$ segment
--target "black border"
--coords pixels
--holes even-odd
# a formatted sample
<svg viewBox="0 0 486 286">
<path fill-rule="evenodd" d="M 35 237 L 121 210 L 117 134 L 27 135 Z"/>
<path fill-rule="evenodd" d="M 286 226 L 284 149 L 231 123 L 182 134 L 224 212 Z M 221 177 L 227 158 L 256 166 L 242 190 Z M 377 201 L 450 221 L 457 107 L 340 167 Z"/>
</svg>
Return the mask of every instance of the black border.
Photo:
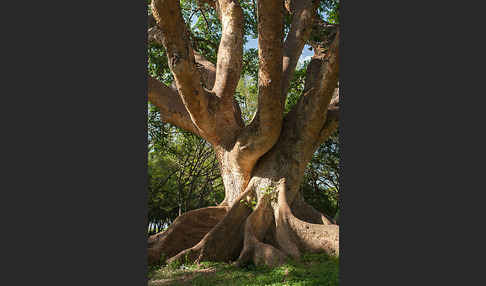
<svg viewBox="0 0 486 286">
<path fill-rule="evenodd" d="M 145 285 L 146 281 L 146 107 L 146 1 L 91 2 L 73 3 L 34 3 L 1 9 L 15 18 L 3 25 L 4 56 L 2 82 L 2 186 L 2 258 L 6 261 L 0 285 L 46 284 L 51 285 Z M 481 191 L 483 187 L 473 188 L 463 172 L 468 163 L 453 161 L 454 157 L 474 157 L 478 154 L 451 155 L 453 150 L 464 152 L 470 150 L 452 139 L 472 122 L 462 115 L 457 101 L 467 88 L 467 94 L 483 94 L 471 89 L 465 64 L 477 62 L 469 49 L 474 47 L 484 55 L 482 46 L 473 41 L 483 34 L 482 25 L 476 22 L 481 16 L 468 16 L 476 9 L 468 4 L 468 13 L 458 4 L 437 6 L 425 1 L 407 2 L 342 1 L 340 20 L 341 24 L 340 71 L 341 113 L 340 133 L 341 151 L 341 227 L 340 285 L 469 285 L 469 260 L 462 253 L 475 253 L 461 227 L 475 216 L 462 215 L 463 208 L 469 208 L 471 199 L 461 193 L 469 189 Z M 437 106 L 447 95 L 452 99 L 450 104 Z M 461 10 L 460 19 L 472 21 L 470 26 L 456 20 Z M 344 160 L 346 164 L 346 187 L 344 187 Z"/>
<path fill-rule="evenodd" d="M 146 285 L 146 275 L 147 153 L 146 25 L 147 1 L 83 1 L 79 2 L 33 3 L 16 3 L 10 7 L 2 7 L 1 11 L 14 17 L 1 26 L 9 33 L 3 33 L 6 48 L 11 48 L 3 53 L 10 62 L 3 61 L 2 97 L 8 95 L 1 105 L 3 122 L 9 128 L 2 128 L 3 143 L 8 146 L 2 146 L 2 191 L 4 198 L 0 199 L 3 225 L 2 230 L 2 257 L 5 261 L 0 285 Z"/>
</svg>

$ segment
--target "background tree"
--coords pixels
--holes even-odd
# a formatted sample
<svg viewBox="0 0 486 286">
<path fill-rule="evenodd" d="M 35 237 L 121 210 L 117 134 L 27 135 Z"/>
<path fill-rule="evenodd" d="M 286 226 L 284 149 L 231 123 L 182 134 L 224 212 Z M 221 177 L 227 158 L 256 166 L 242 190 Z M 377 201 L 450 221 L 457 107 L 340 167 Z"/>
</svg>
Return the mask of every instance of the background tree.
<svg viewBox="0 0 486 286">
<path fill-rule="evenodd" d="M 165 228 L 178 216 L 187 211 L 216 204 L 224 198 L 224 191 L 216 157 L 210 145 L 201 138 L 160 121 L 158 113 L 152 105 L 149 111 L 148 123 L 149 129 L 148 178 L 149 179 L 148 188 L 149 193 L 148 200 L 148 212 L 149 234 L 153 234 Z"/>
<path fill-rule="evenodd" d="M 319 147 L 307 167 L 301 187 L 302 194 L 306 202 L 308 203 L 318 210 L 328 215 L 332 220 L 336 221 L 339 209 L 339 162 L 340 158 L 339 149 L 338 133 L 334 133 L 326 142 Z"/>
<path fill-rule="evenodd" d="M 149 17 L 149 40 L 155 43 L 149 55 L 149 68 L 148 89 L 150 102 L 158 108 L 162 120 L 202 138 L 212 146 L 217 158 L 225 193 L 224 201 L 218 206 L 198 209 L 179 216 L 167 231 L 149 238 L 149 259 L 156 262 L 162 254 L 172 261 L 186 259 L 194 261 L 210 260 L 227 261 L 236 259 L 240 265 L 250 261 L 272 265 L 280 263 L 288 256 L 298 258 L 305 251 L 339 254 L 339 229 L 324 215 L 305 202 L 300 189 L 307 165 L 317 148 L 337 130 L 339 116 L 338 75 L 339 33 L 337 25 L 323 20 L 323 12 L 336 17 L 337 1 L 286 1 L 266 0 L 242 2 L 225 0 L 199 2 L 168 0 L 153 0 Z M 237 90 L 241 77 L 252 73 L 257 84 L 256 95 L 257 99 L 256 110 L 251 116 L 242 115 Z M 301 93 L 288 97 L 290 86 L 298 60 L 306 42 L 313 47 L 314 54 L 306 69 Z M 258 37 L 258 74 L 246 65 L 252 58 L 245 57 L 250 51 L 243 53 L 243 45 L 249 35 Z M 155 69 L 153 55 L 159 52 L 158 59 L 166 57 L 171 76 L 160 76 Z M 194 25 L 192 20 L 194 16 L 200 17 Z M 162 56 L 160 42 L 165 50 Z M 203 31 L 212 31 L 212 36 Z"/>
</svg>

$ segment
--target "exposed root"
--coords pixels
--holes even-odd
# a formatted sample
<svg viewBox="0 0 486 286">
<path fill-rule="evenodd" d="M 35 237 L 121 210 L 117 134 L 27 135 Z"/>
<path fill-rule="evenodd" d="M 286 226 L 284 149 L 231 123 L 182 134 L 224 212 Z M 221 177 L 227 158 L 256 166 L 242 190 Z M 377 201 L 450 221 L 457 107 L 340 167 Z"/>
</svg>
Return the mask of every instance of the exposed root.
<svg viewBox="0 0 486 286">
<path fill-rule="evenodd" d="M 244 245 L 239 257 L 235 264 L 238 266 L 242 266 L 246 264 L 251 260 L 256 265 L 261 265 L 274 266 L 282 264 L 287 256 L 283 252 L 271 245 L 262 242 L 269 228 L 274 222 L 273 212 L 267 198 L 262 198 L 258 204 L 255 211 L 248 217 L 245 223 L 244 241 Z"/>
<path fill-rule="evenodd" d="M 187 212 L 177 218 L 166 231 L 153 235 L 148 238 L 148 263 L 151 264 L 159 262 L 162 255 L 168 258 L 183 250 L 193 246 L 203 238 L 217 223 L 221 221 L 228 211 L 228 207 L 208 207 Z"/>
<path fill-rule="evenodd" d="M 303 198 L 301 193 L 299 192 L 292 203 L 291 208 L 292 214 L 299 219 L 313 224 L 324 224 L 326 225 L 335 224 L 335 221 L 331 218 L 313 208 L 313 207 L 305 202 Z"/>
<path fill-rule="evenodd" d="M 267 244 L 257 241 L 254 242 L 253 263 L 256 265 L 266 265 L 270 267 L 277 266 L 283 264 L 287 258 L 287 255 L 283 252 L 269 244 Z"/>
<path fill-rule="evenodd" d="M 289 191 L 283 183 L 279 193 L 278 204 L 279 206 L 275 213 L 276 215 L 276 228 L 277 240 L 281 248 L 287 250 L 292 257 L 297 258 L 300 256 L 300 252 L 323 252 L 335 256 L 339 255 L 339 226 L 332 224 L 319 224 L 309 223 L 301 220 L 294 215 L 288 204 L 287 197 L 287 191 Z M 293 195 L 294 202 L 299 199 L 298 196 Z M 308 217 L 316 217 L 314 212 L 308 212 L 312 215 Z M 299 214 L 305 216 L 305 211 Z M 302 205 L 302 202 L 295 202 Z M 307 207 L 307 211 L 311 210 Z"/>
<path fill-rule="evenodd" d="M 236 260 L 235 264 L 240 267 L 252 261 L 256 265 L 276 266 L 282 264 L 289 256 L 295 259 L 300 259 L 301 254 L 305 252 L 324 252 L 330 255 L 339 255 L 339 227 L 331 222 L 328 218 L 304 202 L 301 196 L 295 193 L 296 189 L 291 189 L 292 205 L 296 212 L 296 216 L 289 205 L 285 180 L 281 180 L 277 187 L 278 191 L 278 200 L 273 202 L 270 194 L 261 196 L 254 212 L 248 203 L 256 197 L 256 189 L 258 182 L 252 181 L 231 207 L 215 207 L 211 209 L 218 209 L 224 217 L 205 225 L 204 231 L 200 230 L 197 235 L 192 235 L 191 240 L 183 242 L 175 242 L 172 234 L 179 224 L 185 223 L 191 219 L 181 216 L 174 224 L 174 230 L 160 235 L 159 241 L 164 240 L 163 247 L 171 247 L 170 251 L 164 252 L 170 259 L 166 262 L 197 263 L 204 261 L 222 261 L 227 262 Z M 179 231 L 180 235 L 185 235 L 183 231 Z M 199 209 L 200 213 L 208 212 Z M 185 216 L 189 216 L 192 212 L 188 212 Z M 178 237 L 179 241 L 186 238 Z M 175 247 L 166 241 L 171 241 Z"/>
<path fill-rule="evenodd" d="M 286 214 L 282 213 L 282 212 L 278 210 L 275 212 L 276 220 L 276 230 L 275 228 L 277 242 L 280 248 L 286 252 L 290 256 L 294 259 L 299 259 L 301 255 L 301 250 L 300 252 L 299 246 L 296 242 L 296 238 L 289 227 Z"/>
<path fill-rule="evenodd" d="M 217 261 L 228 261 L 236 259 L 241 250 L 243 243 L 243 236 L 244 222 L 252 211 L 242 200 L 253 197 L 254 193 L 253 188 L 249 187 L 239 197 L 223 219 L 202 238 L 195 246 L 185 249 L 169 259 L 168 262 L 178 261 L 183 263 L 188 262 Z"/>
<path fill-rule="evenodd" d="M 289 226 L 296 238 L 302 250 L 306 252 L 325 252 L 330 255 L 335 256 L 339 256 L 339 226 L 333 225 L 312 224 L 303 221 L 290 214 L 286 220 Z"/>
</svg>

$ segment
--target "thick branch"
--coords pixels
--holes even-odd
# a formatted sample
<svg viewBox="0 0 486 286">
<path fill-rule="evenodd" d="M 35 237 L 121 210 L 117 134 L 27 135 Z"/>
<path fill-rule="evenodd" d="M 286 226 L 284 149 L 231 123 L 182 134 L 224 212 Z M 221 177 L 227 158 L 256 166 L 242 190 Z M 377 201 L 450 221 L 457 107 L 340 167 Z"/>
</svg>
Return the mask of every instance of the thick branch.
<svg viewBox="0 0 486 286">
<path fill-rule="evenodd" d="M 334 92 L 334 94 L 329 104 L 327 111 L 327 121 L 332 120 L 334 120 L 339 121 L 340 115 L 340 107 L 339 103 L 340 103 L 339 91 L 339 87 L 337 87 Z"/>
<path fill-rule="evenodd" d="M 195 51 L 193 51 L 197 69 L 200 74 L 203 86 L 208 89 L 212 89 L 214 85 L 216 74 L 216 68 L 214 64 L 209 61 L 202 55 Z M 153 26 L 148 29 L 148 39 L 149 43 L 153 42 L 158 44 L 163 45 L 163 35 L 161 31 L 158 26 Z"/>
<path fill-rule="evenodd" d="M 258 80 L 259 94 L 258 103 L 259 129 L 267 136 L 273 136 L 278 137 L 281 125 L 283 107 L 280 103 L 282 58 L 282 44 L 283 16 L 282 1 L 274 0 L 262 0 L 258 2 L 258 39 L 259 69 Z"/>
<path fill-rule="evenodd" d="M 197 71 L 192 46 L 191 48 L 186 27 L 180 9 L 180 4 L 178 0 L 152 0 L 152 11 L 158 25 L 162 32 L 162 40 L 169 59 L 169 66 L 174 76 L 177 88 L 184 104 L 193 122 L 198 129 L 200 134 L 209 141 L 213 143 L 216 141 L 215 136 L 215 130 L 214 117 L 209 113 L 211 97 L 202 87 L 199 73 Z"/>
<path fill-rule="evenodd" d="M 320 2 L 318 1 L 314 4 L 309 0 L 295 1 L 295 0 L 290 3 L 289 11 L 292 11 L 292 21 L 290 30 L 284 43 L 283 58 L 282 92 L 282 102 L 284 103 L 294 71 L 306 42 L 310 37 L 312 29 L 313 15 L 315 15 L 316 5 Z"/>
<path fill-rule="evenodd" d="M 311 34 L 311 39 L 309 39 L 308 44 L 313 47 L 315 53 L 320 54 L 325 53 L 331 44 L 337 30 L 338 24 L 331 24 L 325 21 L 316 13 L 314 17 L 314 21 Z"/>
<path fill-rule="evenodd" d="M 259 0 L 257 12 L 258 20 L 258 45 L 259 63 L 258 86 L 259 90 L 258 101 L 258 109 L 252 121 L 243 131 L 239 136 L 237 146 L 240 151 L 238 154 L 238 161 L 243 162 L 251 166 L 276 143 L 280 134 L 282 123 L 283 105 L 281 101 L 282 53 L 283 8 L 283 2 L 276 0 Z"/>
<path fill-rule="evenodd" d="M 338 127 L 339 122 L 340 118 L 339 95 L 339 87 L 335 89 L 334 94 L 328 107 L 326 121 L 319 133 L 319 136 L 316 143 L 316 148 L 327 140 L 334 132 Z"/>
<path fill-rule="evenodd" d="M 334 89 L 334 93 L 327 109 L 327 115 L 326 120 L 323 126 L 319 132 L 318 138 L 313 148 L 318 148 L 322 144 L 337 130 L 339 123 L 340 116 L 339 99 L 339 87 Z"/>
<path fill-rule="evenodd" d="M 148 97 L 150 102 L 159 108 L 162 120 L 165 122 L 170 123 L 187 131 L 189 131 L 195 134 L 199 134 L 197 128 L 193 123 L 184 105 L 177 92 L 155 79 L 149 76 L 148 79 Z"/>
<path fill-rule="evenodd" d="M 330 121 L 327 121 L 329 107 L 333 112 L 333 117 L 340 113 L 336 112 L 337 108 L 338 98 L 335 93 L 338 81 L 339 65 L 339 31 L 331 44 L 327 54 L 321 57 L 313 57 L 309 66 L 306 81 L 304 95 L 302 95 L 296 107 L 296 119 L 295 126 L 300 132 L 299 141 L 315 142 L 316 136 L 319 136 L 326 123 L 331 125 L 331 121 L 338 118 L 329 118 Z M 335 100 L 331 106 L 330 104 L 333 97 Z"/>
<path fill-rule="evenodd" d="M 325 124 L 319 132 L 319 134 L 315 144 L 314 143 L 313 149 L 316 149 L 322 144 L 337 130 L 339 123 L 339 111 L 338 109 L 330 110 L 328 108 L 328 112 Z"/>
<path fill-rule="evenodd" d="M 232 98 L 240 77 L 242 65 L 243 43 L 243 12 L 238 0 L 219 0 L 217 3 L 217 9 L 221 15 L 222 29 L 222 36 L 218 51 L 217 58 L 216 80 L 214 86 L 213 91 L 217 96 Z"/>
<path fill-rule="evenodd" d="M 148 20 L 147 24 L 149 25 L 147 27 L 150 31 L 150 27 L 151 28 L 155 26 L 157 26 L 156 20 L 155 19 L 152 15 L 148 15 L 147 21 Z"/>
<path fill-rule="evenodd" d="M 303 173 L 307 162 L 311 159 L 314 152 L 318 145 L 319 140 L 326 138 L 337 128 L 338 121 L 336 121 L 338 113 L 337 110 L 329 111 L 330 103 L 337 85 L 339 68 L 338 60 L 339 54 L 339 32 L 329 50 L 329 53 L 323 56 L 314 56 L 308 66 L 306 81 L 303 93 L 300 97 L 298 102 L 286 116 L 283 124 L 282 133 L 275 149 L 281 149 L 283 157 L 290 161 L 295 161 Z"/>
<path fill-rule="evenodd" d="M 215 83 L 216 73 L 216 67 L 202 55 L 196 52 L 194 52 L 195 59 L 197 68 L 201 76 L 203 86 L 207 89 L 212 89 Z"/>
</svg>

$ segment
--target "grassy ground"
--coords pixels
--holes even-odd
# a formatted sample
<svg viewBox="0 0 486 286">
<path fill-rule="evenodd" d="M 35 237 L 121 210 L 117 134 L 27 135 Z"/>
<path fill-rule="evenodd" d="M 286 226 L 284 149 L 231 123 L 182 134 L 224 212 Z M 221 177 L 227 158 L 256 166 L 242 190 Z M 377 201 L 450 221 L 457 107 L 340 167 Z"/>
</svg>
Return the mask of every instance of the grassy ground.
<svg viewBox="0 0 486 286">
<path fill-rule="evenodd" d="M 264 267 L 258 267 L 251 265 L 244 268 L 238 268 L 226 263 L 220 263 L 204 262 L 198 265 L 171 265 L 158 267 L 154 267 L 149 270 L 149 286 L 172 285 L 191 285 L 200 286 L 209 285 L 213 286 L 218 285 L 255 286 L 259 285 L 286 286 L 308 286 L 312 285 L 319 286 L 333 286 L 338 285 L 338 281 L 339 263 L 338 258 L 328 256 L 324 254 L 309 254 L 303 256 L 300 261 L 291 261 L 279 267 L 271 269 Z"/>
</svg>

